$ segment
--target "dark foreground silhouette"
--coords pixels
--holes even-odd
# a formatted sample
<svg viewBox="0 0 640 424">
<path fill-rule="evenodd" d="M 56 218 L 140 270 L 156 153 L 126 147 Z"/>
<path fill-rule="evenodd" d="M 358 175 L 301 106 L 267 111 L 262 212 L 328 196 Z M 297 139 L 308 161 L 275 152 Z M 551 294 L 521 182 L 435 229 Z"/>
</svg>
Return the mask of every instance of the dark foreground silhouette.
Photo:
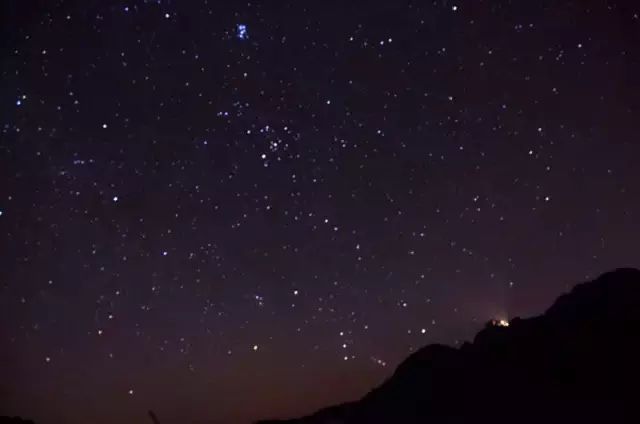
<svg viewBox="0 0 640 424">
<path fill-rule="evenodd" d="M 358 401 L 327 408 L 301 419 L 260 421 L 260 424 L 290 423 L 305 424 L 512 423 L 640 423 L 640 270 L 620 269 L 603 275 L 596 280 L 578 285 L 568 294 L 561 296 L 543 315 L 528 319 L 513 319 L 507 327 L 491 323 L 476 335 L 473 343 L 466 343 L 458 349 L 440 345 L 429 345 L 416 352 L 399 365 L 392 377 Z"/>
<path fill-rule="evenodd" d="M 35 423 L 31 420 L 24 420 L 18 417 L 17 417 L 0 416 L 0 424 L 33 424 Z"/>
<path fill-rule="evenodd" d="M 492 323 L 477 334 L 473 342 L 456 349 L 441 345 L 429 345 L 416 352 L 399 365 L 392 377 L 358 401 L 327 408 L 301 419 L 261 421 L 260 424 L 404 424 L 425 423 L 446 424 L 477 423 L 563 423 L 640 423 L 640 285 L 640 270 L 620 269 L 603 275 L 596 280 L 578 285 L 568 294 L 561 296 L 543 315 L 528 319 L 513 319 L 507 327 Z M 34 424 L 18 418 L 0 417 L 0 424 Z M 154 424 L 158 424 L 158 418 L 150 410 L 149 415 Z"/>
</svg>

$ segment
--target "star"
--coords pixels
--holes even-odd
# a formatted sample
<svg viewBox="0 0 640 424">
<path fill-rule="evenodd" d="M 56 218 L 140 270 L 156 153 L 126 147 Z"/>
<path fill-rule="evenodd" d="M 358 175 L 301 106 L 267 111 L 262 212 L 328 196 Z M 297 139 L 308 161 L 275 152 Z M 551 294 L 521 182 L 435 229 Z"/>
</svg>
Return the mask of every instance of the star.
<svg viewBox="0 0 640 424">
<path fill-rule="evenodd" d="M 241 40 L 245 40 L 248 38 L 247 25 L 243 24 L 238 24 L 236 28 L 236 34 L 237 38 Z"/>
</svg>

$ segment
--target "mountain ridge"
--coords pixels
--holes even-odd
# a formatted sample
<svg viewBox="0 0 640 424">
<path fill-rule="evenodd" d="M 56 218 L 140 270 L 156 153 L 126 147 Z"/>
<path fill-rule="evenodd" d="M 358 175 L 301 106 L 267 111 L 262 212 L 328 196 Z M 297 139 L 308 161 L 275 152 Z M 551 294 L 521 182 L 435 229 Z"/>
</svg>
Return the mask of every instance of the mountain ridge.
<svg viewBox="0 0 640 424">
<path fill-rule="evenodd" d="M 640 422 L 639 410 L 635 407 L 630 388 L 638 381 L 640 348 L 635 346 L 633 334 L 640 334 L 640 269 L 620 268 L 603 274 L 596 279 L 576 285 L 567 293 L 560 296 L 543 314 L 526 319 L 514 318 L 507 326 L 491 321 L 470 341 L 457 348 L 437 344 L 425 346 L 412 354 L 398 366 L 392 376 L 359 400 L 325 408 L 305 417 L 287 420 L 262 420 L 255 424 L 343 424 L 503 422 Z"/>
<path fill-rule="evenodd" d="M 472 340 L 456 348 L 440 344 L 427 345 L 412 354 L 399 364 L 392 376 L 358 400 L 328 407 L 302 418 L 283 420 L 261 420 L 255 424 L 400 424 L 439 423 L 458 424 L 474 422 L 498 424 L 505 423 L 640 423 L 640 408 L 637 404 L 634 388 L 640 380 L 640 344 L 636 340 L 640 332 L 640 269 L 620 268 L 603 274 L 594 280 L 576 285 L 569 292 L 559 296 L 543 314 L 525 319 L 515 318 L 507 323 L 491 321 Z M 34 424 L 31 420 L 0 416 L 0 424 Z M 154 414 L 150 412 L 153 421 L 158 422 Z"/>
</svg>

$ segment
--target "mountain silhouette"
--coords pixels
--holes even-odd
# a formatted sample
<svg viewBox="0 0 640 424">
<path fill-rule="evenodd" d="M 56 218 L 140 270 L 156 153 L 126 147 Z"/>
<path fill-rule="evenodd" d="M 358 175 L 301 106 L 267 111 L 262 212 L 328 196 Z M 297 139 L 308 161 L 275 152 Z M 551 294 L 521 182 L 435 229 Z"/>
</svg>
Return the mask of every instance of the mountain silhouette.
<svg viewBox="0 0 640 424">
<path fill-rule="evenodd" d="M 640 404 L 635 393 L 640 393 L 640 271 L 635 269 L 620 269 L 604 274 L 595 280 L 577 285 L 570 293 L 560 296 L 543 315 L 526 319 L 516 318 L 509 322 L 491 322 L 477 334 L 473 341 L 456 348 L 439 345 L 429 345 L 417 351 L 400 364 L 389 379 L 359 400 L 323 409 L 309 416 L 297 419 L 258 421 L 259 424 L 320 424 L 509 423 L 640 423 Z"/>
<path fill-rule="evenodd" d="M 31 420 L 25 420 L 19 417 L 0 416 L 0 424 L 33 424 L 35 423 Z"/>
</svg>

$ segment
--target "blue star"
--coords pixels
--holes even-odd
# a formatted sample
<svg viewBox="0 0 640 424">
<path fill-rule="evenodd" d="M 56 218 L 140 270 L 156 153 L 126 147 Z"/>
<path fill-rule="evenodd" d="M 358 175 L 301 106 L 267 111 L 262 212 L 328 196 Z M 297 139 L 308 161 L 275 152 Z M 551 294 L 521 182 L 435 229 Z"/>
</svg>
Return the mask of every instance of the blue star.
<svg viewBox="0 0 640 424">
<path fill-rule="evenodd" d="M 244 24 L 238 24 L 236 34 L 237 34 L 237 38 L 241 40 L 245 40 L 248 39 L 247 26 Z"/>
</svg>

